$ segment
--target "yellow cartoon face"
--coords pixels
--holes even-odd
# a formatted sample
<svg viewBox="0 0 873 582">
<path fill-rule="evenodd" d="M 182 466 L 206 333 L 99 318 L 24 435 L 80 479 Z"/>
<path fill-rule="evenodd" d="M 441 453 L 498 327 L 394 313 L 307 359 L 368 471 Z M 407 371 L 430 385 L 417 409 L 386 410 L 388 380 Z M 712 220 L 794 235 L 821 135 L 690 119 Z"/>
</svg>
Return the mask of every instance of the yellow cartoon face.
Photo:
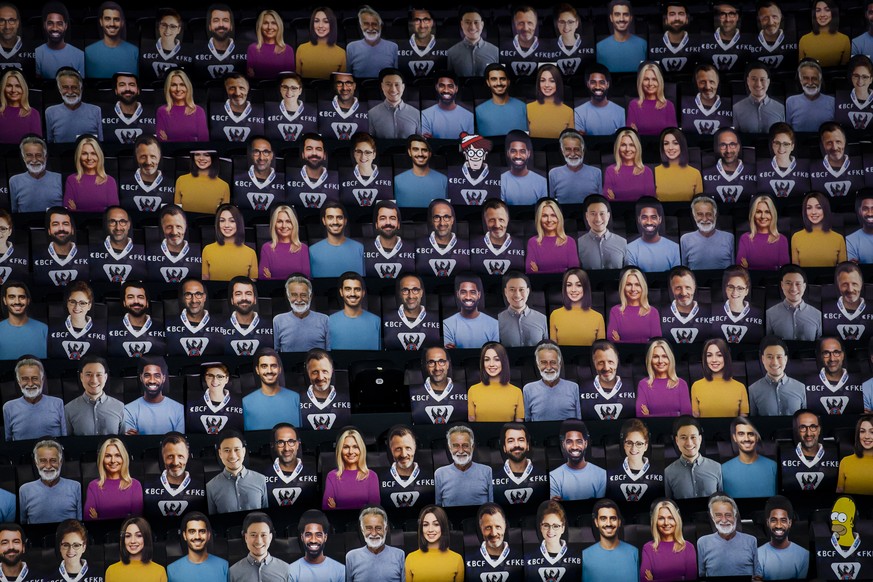
<svg viewBox="0 0 873 582">
<path fill-rule="evenodd" d="M 848 497 L 840 497 L 835 502 L 832 508 L 831 519 L 831 531 L 842 538 L 849 538 L 853 537 L 853 530 L 856 508 L 854 501 Z"/>
</svg>

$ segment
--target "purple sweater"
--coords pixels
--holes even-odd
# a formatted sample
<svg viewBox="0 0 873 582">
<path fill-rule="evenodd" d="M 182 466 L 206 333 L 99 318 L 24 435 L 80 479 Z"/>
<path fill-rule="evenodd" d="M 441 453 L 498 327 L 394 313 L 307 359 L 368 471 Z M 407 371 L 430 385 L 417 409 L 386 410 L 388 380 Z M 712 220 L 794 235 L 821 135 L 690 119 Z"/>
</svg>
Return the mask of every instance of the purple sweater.
<svg viewBox="0 0 873 582">
<path fill-rule="evenodd" d="M 5 110 L 0 114 L 0 143 L 19 144 L 22 138 L 28 134 L 35 134 L 41 137 L 43 134 L 40 114 L 36 109 L 32 107 L 28 115 L 24 117 L 20 116 L 21 107 L 7 106 Z"/>
<path fill-rule="evenodd" d="M 358 470 L 350 471 L 344 470 L 341 478 L 337 478 L 337 472 L 335 468 L 327 475 L 322 505 L 324 510 L 329 510 L 328 499 L 333 498 L 336 503 L 335 509 L 339 510 L 346 509 L 353 509 L 357 510 L 368 504 L 380 504 L 379 479 L 375 472 L 371 469 L 366 479 L 357 481 Z"/>
<path fill-rule="evenodd" d="M 663 108 L 659 109 L 656 108 L 657 100 L 644 100 L 642 106 L 639 105 L 638 99 L 633 99 L 628 103 L 627 112 L 627 125 L 636 127 L 639 135 L 659 135 L 665 128 L 677 126 L 677 118 L 674 104 L 668 100 Z"/>
<path fill-rule="evenodd" d="M 97 175 L 84 174 L 79 181 L 76 175 L 72 174 L 66 180 L 63 201 L 66 208 L 80 212 L 103 212 L 109 206 L 119 204 L 118 188 L 115 179 L 107 175 L 106 181 L 101 184 L 96 183 Z"/>
<path fill-rule="evenodd" d="M 256 42 L 249 45 L 247 52 L 247 68 L 253 71 L 255 79 L 268 79 L 275 78 L 280 72 L 295 71 L 295 55 L 294 50 L 290 45 L 286 44 L 284 52 L 279 53 L 275 53 L 276 45 L 264 44 L 259 51 Z"/>
<path fill-rule="evenodd" d="M 92 520 L 90 508 L 95 508 L 99 520 L 126 518 L 130 516 L 141 516 L 143 512 L 143 492 L 141 484 L 137 479 L 133 479 L 130 487 L 124 490 L 119 489 L 121 479 L 106 479 L 102 491 L 98 485 L 98 480 L 94 480 L 89 483 L 86 494 L 83 516 L 86 521 Z"/>
<path fill-rule="evenodd" d="M 653 582 L 673 582 L 679 580 L 696 580 L 698 575 L 696 551 L 692 543 L 686 540 L 685 548 L 679 553 L 673 552 L 674 542 L 661 542 L 657 550 L 653 550 L 653 541 L 646 542 L 642 550 L 642 556 L 640 570 L 640 581 L 647 580 L 645 573 L 649 570 L 653 577 Z"/>
<path fill-rule="evenodd" d="M 180 105 L 171 107 L 171 112 L 167 112 L 165 104 L 158 107 L 156 118 L 156 133 L 158 140 L 169 142 L 204 142 L 209 140 L 209 134 L 206 114 L 200 106 L 196 106 L 195 112 L 190 115 L 185 115 L 185 107 Z"/>
<path fill-rule="evenodd" d="M 301 249 L 296 253 L 290 253 L 290 243 L 277 243 L 275 251 L 271 247 L 271 242 L 266 242 L 261 249 L 258 273 L 260 279 L 286 280 L 291 274 L 300 273 L 310 278 L 310 262 L 308 245 L 301 243 Z M 265 269 L 269 270 L 270 276 L 265 275 Z"/>
<path fill-rule="evenodd" d="M 683 379 L 679 378 L 678 385 L 673 388 L 668 388 L 666 378 L 655 378 L 651 387 L 648 383 L 648 378 L 643 378 L 637 386 L 636 417 L 673 417 L 692 414 L 692 408 L 689 388 Z M 648 415 L 641 412 L 644 404 L 648 409 Z"/>
<path fill-rule="evenodd" d="M 774 243 L 769 243 L 767 235 L 758 232 L 753 240 L 748 233 L 744 233 L 741 237 L 738 246 L 736 259 L 738 264 L 742 264 L 744 258 L 747 262 L 749 270 L 777 270 L 783 265 L 790 263 L 789 254 L 789 243 L 787 238 L 780 234 L 778 240 Z"/>
<path fill-rule="evenodd" d="M 610 165 L 603 170 L 604 180 L 603 195 L 613 201 L 633 202 L 644 196 L 655 196 L 655 188 L 654 175 L 651 169 L 645 165 L 642 174 L 633 175 L 634 167 L 622 165 L 617 173 L 614 165 Z M 615 197 L 611 198 L 608 191 L 613 191 Z"/>
<path fill-rule="evenodd" d="M 564 245 L 557 247 L 557 236 L 544 236 L 541 244 L 537 244 L 537 236 L 528 239 L 526 258 L 526 273 L 564 273 L 567 269 L 580 266 L 576 242 L 573 237 L 568 237 Z M 532 270 L 531 263 L 536 263 L 537 271 Z"/>
<path fill-rule="evenodd" d="M 606 339 L 614 341 L 613 331 L 619 334 L 619 343 L 647 343 L 651 337 L 661 337 L 660 316 L 658 310 L 653 306 L 647 315 L 640 317 L 640 307 L 628 305 L 622 314 L 620 304 L 610 308 Z"/>
</svg>

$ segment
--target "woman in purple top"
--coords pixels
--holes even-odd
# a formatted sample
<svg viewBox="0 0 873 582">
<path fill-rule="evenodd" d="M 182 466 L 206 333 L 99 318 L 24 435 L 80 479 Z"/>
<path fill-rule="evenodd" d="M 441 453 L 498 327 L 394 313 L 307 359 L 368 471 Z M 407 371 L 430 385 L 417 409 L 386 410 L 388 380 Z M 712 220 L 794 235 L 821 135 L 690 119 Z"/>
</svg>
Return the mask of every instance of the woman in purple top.
<svg viewBox="0 0 873 582">
<path fill-rule="evenodd" d="M 5 73 L 0 81 L 0 143 L 18 144 L 24 136 L 31 134 L 43 136 L 40 113 L 29 104 L 29 91 L 27 83 L 22 73 L 15 69 L 11 69 Z"/>
<path fill-rule="evenodd" d="M 116 181 L 113 177 L 106 174 L 104 153 L 95 137 L 87 136 L 79 139 L 75 154 L 76 174 L 68 176 L 66 180 L 63 199 L 64 206 L 72 211 L 85 212 L 103 212 L 107 207 L 119 204 L 118 187 Z"/>
<path fill-rule="evenodd" d="M 322 505 L 324 510 L 341 509 L 359 509 L 366 505 L 380 503 L 379 481 L 375 472 L 367 468 L 366 457 L 366 447 L 362 437 L 357 429 L 351 428 L 344 431 L 337 440 L 336 457 L 337 469 L 331 470 L 326 479 Z"/>
<path fill-rule="evenodd" d="M 611 201 L 635 201 L 644 196 L 656 196 L 654 175 L 651 169 L 643 165 L 642 158 L 642 148 L 637 133 L 631 129 L 624 129 L 618 132 L 614 145 L 614 152 L 615 164 L 604 168 L 604 182 L 603 193 Z"/>
<path fill-rule="evenodd" d="M 661 336 L 660 317 L 657 309 L 649 305 L 647 284 L 643 273 L 636 268 L 631 267 L 623 271 L 619 284 L 620 304 L 612 307 L 609 313 L 609 319 L 607 327 L 607 339 L 620 343 L 647 343 L 651 337 Z"/>
<path fill-rule="evenodd" d="M 156 136 L 160 141 L 169 142 L 204 142 L 209 140 L 209 134 L 206 115 L 202 108 L 194 103 L 194 93 L 192 84 L 186 73 L 179 68 L 169 73 L 165 81 L 164 93 L 167 105 L 158 107 L 156 115 Z"/>
<path fill-rule="evenodd" d="M 778 270 L 782 266 L 789 263 L 789 246 L 788 239 L 777 231 L 778 215 L 772 199 L 767 195 L 760 195 L 753 199 L 750 206 L 749 219 L 751 232 L 743 234 L 740 238 L 737 253 L 737 260 L 740 265 L 750 270 Z"/>
<path fill-rule="evenodd" d="M 290 206 L 280 205 L 274 209 L 270 222 L 271 241 L 263 244 L 261 248 L 259 267 L 259 279 L 275 279 L 284 281 L 291 275 L 298 272 L 310 278 L 310 264 L 308 246 L 300 241 L 298 220 L 294 211 Z"/>
<path fill-rule="evenodd" d="M 535 216 L 535 221 L 537 236 L 530 238 L 527 243 L 526 268 L 526 273 L 562 273 L 569 268 L 580 267 L 575 238 L 567 236 L 564 229 L 564 220 L 563 215 L 557 202 L 550 199 L 544 199 L 539 202 Z"/>
<path fill-rule="evenodd" d="M 647 63 L 642 65 L 638 73 L 637 82 L 638 99 L 629 102 L 627 112 L 627 125 L 638 131 L 640 135 L 659 135 L 665 128 L 677 126 L 677 118 L 674 104 L 666 99 L 664 92 L 664 81 L 663 76 L 658 65 L 654 63 Z"/>
<path fill-rule="evenodd" d="M 98 467 L 99 479 L 92 480 L 88 485 L 83 513 L 85 520 L 94 520 L 117 519 L 142 515 L 143 505 L 143 490 L 140 482 L 130 476 L 129 465 L 129 455 L 122 441 L 114 437 L 103 442 L 98 452 Z"/>
<path fill-rule="evenodd" d="M 648 377 L 640 380 L 637 388 L 636 405 L 636 417 L 673 417 L 692 414 L 692 407 L 689 388 L 684 380 L 678 377 L 676 373 L 675 358 L 670 347 L 664 339 L 655 339 L 649 345 L 646 357 L 646 366 Z"/>
<path fill-rule="evenodd" d="M 683 522 L 678 508 L 674 502 L 667 498 L 656 503 L 650 513 L 651 528 L 653 540 L 644 544 L 640 566 L 640 580 L 651 582 L 672 582 L 678 580 L 695 580 L 698 576 L 696 551 L 692 543 L 683 538 Z"/>
<path fill-rule="evenodd" d="M 260 13 L 255 26 L 257 42 L 250 44 L 247 50 L 247 72 L 249 77 L 255 79 L 270 79 L 276 77 L 280 72 L 295 71 L 295 56 L 293 48 L 284 42 L 284 25 L 283 20 L 275 10 L 265 10 Z"/>
</svg>

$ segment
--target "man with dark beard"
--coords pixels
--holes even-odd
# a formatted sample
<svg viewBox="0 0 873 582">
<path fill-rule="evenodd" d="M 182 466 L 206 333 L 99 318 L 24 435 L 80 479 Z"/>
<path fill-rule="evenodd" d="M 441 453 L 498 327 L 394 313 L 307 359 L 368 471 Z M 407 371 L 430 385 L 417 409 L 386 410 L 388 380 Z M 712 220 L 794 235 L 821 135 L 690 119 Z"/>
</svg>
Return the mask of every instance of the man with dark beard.
<svg viewBox="0 0 873 582">
<path fill-rule="evenodd" d="M 60 2 L 51 1 L 45 4 L 42 10 L 41 23 L 46 42 L 36 48 L 35 53 L 36 73 L 38 78 L 49 79 L 55 76 L 58 70 L 63 67 L 73 67 L 80 75 L 85 73 L 85 64 L 84 51 L 70 44 L 66 43 L 65 38 L 67 30 L 70 25 L 70 16 L 66 7 Z"/>
<path fill-rule="evenodd" d="M 167 354 L 173 356 L 221 356 L 224 352 L 224 328 L 217 322 L 212 320 L 208 309 L 209 299 L 207 289 L 199 279 L 189 277 L 182 280 L 178 290 L 178 302 L 180 309 L 179 315 L 166 318 Z"/>
<path fill-rule="evenodd" d="M 252 137 L 248 144 L 247 149 L 249 165 L 245 171 L 234 175 L 233 186 L 233 203 L 243 210 L 268 211 L 273 207 L 285 203 L 285 176 L 284 171 L 277 171 L 274 165 L 274 152 L 270 141 L 265 137 L 257 135 Z"/>
<path fill-rule="evenodd" d="M 470 110 L 457 102 L 458 93 L 460 89 L 457 78 L 454 74 L 447 72 L 442 72 L 437 75 L 435 86 L 437 97 L 437 103 L 422 111 L 421 118 L 422 133 L 426 138 L 445 139 L 454 139 L 463 132 L 472 133 L 474 125 L 473 114 Z"/>
<path fill-rule="evenodd" d="M 649 34 L 648 55 L 649 60 L 658 62 L 664 72 L 675 73 L 685 72 L 690 69 L 699 56 L 700 48 L 699 40 L 692 37 L 688 30 L 691 17 L 688 13 L 688 3 L 683 0 L 670 0 L 663 3 L 663 35 L 656 33 Z"/>
<path fill-rule="evenodd" d="M 403 272 L 415 272 L 415 250 L 413 242 L 405 242 L 399 235 L 401 228 L 401 215 L 396 203 L 392 200 L 380 200 L 374 205 L 373 218 L 373 226 L 377 236 L 371 243 L 368 239 L 364 244 L 365 275 L 369 277 L 376 277 L 384 279 L 395 279 Z"/>
<path fill-rule="evenodd" d="M 164 434 L 171 431 L 184 431 L 184 409 L 183 405 L 164 395 L 164 390 L 168 383 L 169 379 L 166 362 L 162 357 L 144 357 L 139 360 L 139 380 L 143 394 L 139 399 L 125 405 L 124 411 L 126 434 L 130 435 L 145 434 Z"/>
<path fill-rule="evenodd" d="M 482 543 L 478 546 L 464 548 L 467 559 L 465 563 L 466 580 L 498 580 L 502 582 L 521 582 L 524 578 L 524 566 L 525 562 L 521 548 L 512 545 L 508 542 L 506 517 L 502 508 L 496 503 L 490 502 L 482 505 L 477 512 L 477 529 Z"/>
<path fill-rule="evenodd" d="M 235 70 L 245 73 L 246 55 L 244 50 L 236 50 L 233 34 L 235 29 L 233 12 L 230 7 L 224 4 L 213 4 L 207 9 L 206 24 L 209 40 L 205 47 L 195 49 L 194 61 L 197 71 L 202 79 L 220 79 Z"/>
<path fill-rule="evenodd" d="M 596 580 L 609 579 L 617 581 L 636 580 L 639 570 L 639 555 L 637 549 L 632 545 L 623 541 L 619 537 L 623 519 L 618 505 L 612 499 L 600 499 L 593 505 L 592 514 L 594 524 L 599 536 L 598 543 L 591 545 L 582 552 L 583 580 Z"/>
<path fill-rule="evenodd" d="M 337 170 L 328 170 L 328 155 L 324 140 L 320 134 L 306 134 L 301 137 L 302 146 L 300 153 L 303 164 L 299 171 L 289 169 L 291 173 L 286 176 L 286 187 L 288 202 L 295 205 L 299 204 L 304 208 L 314 210 L 321 209 L 327 200 L 339 202 L 339 182 Z"/>
<path fill-rule="evenodd" d="M 273 343 L 273 329 L 270 321 L 261 319 L 257 311 L 258 304 L 257 291 L 254 281 L 244 276 L 235 276 L 228 284 L 228 297 L 231 313 L 228 322 L 224 328 L 225 338 L 225 351 L 226 355 L 252 356 L 259 347 L 270 347 Z"/>
<path fill-rule="evenodd" d="M 548 196 L 547 181 L 545 177 L 530 169 L 529 164 L 533 157 L 534 151 L 530 137 L 525 132 L 518 130 L 513 130 L 505 137 L 505 155 L 510 169 L 500 175 L 500 198 L 509 205 L 533 205 L 540 199 Z"/>
<path fill-rule="evenodd" d="M 167 576 L 169 582 L 187 582 L 193 580 L 226 580 L 228 575 L 228 562 L 222 558 L 208 553 L 208 545 L 211 540 L 212 527 L 207 516 L 200 512 L 194 511 L 185 514 L 183 518 L 179 529 L 181 536 L 187 547 L 187 554 L 167 566 Z"/>
<path fill-rule="evenodd" d="M 165 176 L 162 171 L 162 154 L 161 147 L 156 137 L 152 134 L 148 133 L 138 136 L 134 143 L 134 149 L 137 168 L 132 173 L 127 168 L 119 173 L 120 203 L 126 210 L 150 213 L 157 213 L 164 206 L 173 203 L 175 195 L 175 187 L 172 181 L 172 169 L 168 168 L 169 176 Z"/>
<path fill-rule="evenodd" d="M 581 420 L 569 419 L 561 423 L 560 432 L 563 453 L 567 461 L 549 473 L 551 499 L 562 501 L 586 499 L 605 497 L 607 475 L 604 469 L 586 461 L 585 456 L 590 440 L 588 429 Z"/>
<path fill-rule="evenodd" d="M 769 543 L 760 546 L 757 551 L 759 570 L 756 574 L 767 580 L 807 579 L 809 559 L 809 550 L 789 540 L 789 536 L 794 516 L 794 510 L 790 500 L 778 494 L 767 501 L 764 512 L 768 534 L 770 539 Z"/>
<path fill-rule="evenodd" d="M 140 242 L 134 242 L 131 236 L 131 222 L 129 214 L 125 209 L 118 206 L 109 206 L 103 214 L 103 222 L 105 238 L 102 245 L 92 246 L 89 261 L 94 280 L 107 281 L 118 284 L 128 280 L 147 279 L 147 264 L 144 245 Z"/>
<path fill-rule="evenodd" d="M 269 507 L 307 507 L 312 505 L 319 494 L 318 479 L 313 467 L 299 457 L 302 445 L 297 427 L 287 422 L 279 422 L 273 427 L 271 444 L 275 457 L 271 468 L 265 472 L 267 486 Z"/>
<path fill-rule="evenodd" d="M 332 200 L 321 205 L 321 221 L 325 231 L 325 238 L 309 247 L 309 252 L 312 278 L 338 277 L 348 271 L 362 276 L 364 272 L 364 246 L 359 242 L 345 235 L 348 222 L 348 216 L 344 206 L 339 202 Z"/>
<path fill-rule="evenodd" d="M 822 430 L 820 417 L 808 409 L 802 408 L 794 413 L 792 423 L 794 442 L 782 444 L 780 448 L 781 480 L 781 491 L 792 496 L 802 493 L 813 496 L 816 492 L 826 493 L 835 490 L 840 454 L 836 443 L 820 440 Z"/>
<path fill-rule="evenodd" d="M 510 422 L 502 426 L 499 440 L 504 461 L 503 465 L 498 468 L 493 468 L 494 497 L 498 502 L 516 505 L 523 504 L 527 507 L 534 507 L 549 497 L 549 476 L 539 467 L 535 467 L 530 455 L 530 436 L 526 427 L 523 423 Z"/>
<path fill-rule="evenodd" d="M 403 550 L 386 545 L 390 530 L 390 526 L 386 512 L 379 506 L 366 506 L 360 513 L 359 518 L 360 530 L 366 545 L 350 551 L 346 554 L 346 582 L 369 582 L 373 581 L 388 582 L 399 582 L 405 579 L 404 571 L 405 559 Z"/>
<path fill-rule="evenodd" d="M 33 246 L 34 281 L 37 285 L 63 287 L 75 280 L 87 281 L 89 277 L 89 266 L 87 246 L 74 243 L 76 229 L 71 212 L 65 208 L 59 206 L 51 208 L 46 211 L 46 227 L 49 244 L 45 250 Z"/>
<path fill-rule="evenodd" d="M 202 472 L 198 471 L 192 472 L 187 471 L 190 455 L 189 444 L 185 435 L 178 432 L 168 432 L 162 440 L 160 450 L 164 470 L 157 476 L 152 476 L 143 481 L 143 493 L 145 513 L 153 524 L 155 519 L 176 518 L 186 512 L 206 510 L 206 495 Z"/>
<path fill-rule="evenodd" d="M 419 508 L 434 502 L 434 490 L 432 469 L 429 456 L 424 455 L 420 463 L 416 461 L 417 443 L 415 435 L 409 427 L 399 424 L 389 431 L 387 439 L 389 458 L 394 462 L 386 469 L 379 472 L 381 499 L 384 506 L 391 508 Z"/>
<path fill-rule="evenodd" d="M 345 567 L 335 560 L 324 555 L 324 546 L 327 541 L 330 524 L 324 513 L 316 509 L 311 509 L 304 512 L 298 523 L 298 533 L 300 546 L 304 552 L 304 556 L 289 565 L 288 582 L 345 582 Z"/>
<path fill-rule="evenodd" d="M 61 477 L 63 461 L 63 448 L 56 440 L 46 439 L 36 443 L 33 450 L 33 461 L 39 475 L 39 479 L 21 485 L 18 491 L 20 520 L 22 524 L 54 523 L 66 519 L 82 519 L 81 486 L 79 482 Z"/>
<path fill-rule="evenodd" d="M 243 398 L 244 426 L 246 431 L 259 430 L 268 430 L 277 423 L 283 421 L 291 422 L 296 426 L 300 425 L 299 407 L 300 401 L 299 395 L 294 391 L 279 385 L 282 379 L 283 367 L 279 356 L 270 346 L 262 346 L 255 353 L 253 359 L 254 372 L 258 380 L 257 388 Z"/>
<path fill-rule="evenodd" d="M 47 171 L 47 161 L 48 155 L 46 142 L 37 136 L 26 136 L 20 142 L 21 157 L 27 171 L 9 177 L 9 187 L 11 202 L 12 213 L 41 212 L 51 207 L 63 205 L 63 195 L 61 177 L 60 173 Z"/>
<path fill-rule="evenodd" d="M 101 105 L 105 137 L 107 142 L 112 143 L 132 144 L 139 137 L 143 135 L 153 135 L 155 131 L 155 116 L 154 103 L 140 101 L 141 94 L 137 76 L 130 72 L 118 72 L 113 75 L 114 91 L 117 101 L 104 103 Z"/>
<path fill-rule="evenodd" d="M 13 580 L 17 582 L 22 582 L 35 579 L 29 576 L 29 569 L 27 564 L 24 560 L 26 553 L 26 538 L 23 528 L 18 524 L 9 522 L 0 524 L 0 572 L 4 580 Z"/>
</svg>

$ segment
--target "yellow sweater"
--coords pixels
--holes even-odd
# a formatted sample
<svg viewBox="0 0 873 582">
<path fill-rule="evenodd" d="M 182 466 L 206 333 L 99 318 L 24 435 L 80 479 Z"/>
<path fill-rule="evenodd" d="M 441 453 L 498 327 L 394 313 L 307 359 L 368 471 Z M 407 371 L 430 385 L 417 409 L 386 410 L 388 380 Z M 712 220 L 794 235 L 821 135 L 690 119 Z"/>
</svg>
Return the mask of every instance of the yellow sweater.
<svg viewBox="0 0 873 582">
<path fill-rule="evenodd" d="M 654 170 L 657 199 L 663 202 L 678 202 L 689 201 L 695 196 L 703 193 L 702 177 L 700 171 L 689 165 L 682 167 L 676 164 L 666 168 L 662 165 L 657 165 Z"/>
<path fill-rule="evenodd" d="M 218 243 L 211 243 L 202 250 L 202 271 L 204 280 L 228 281 L 238 275 L 246 276 L 252 279 L 258 279 L 258 263 L 255 251 L 246 245 L 238 246 L 231 244 L 218 245 Z"/>
<path fill-rule="evenodd" d="M 305 78 L 320 79 L 329 79 L 332 72 L 346 72 L 346 51 L 338 45 L 330 46 L 325 43 L 314 45 L 309 41 L 298 46 L 296 54 L 296 72 Z"/>
<path fill-rule="evenodd" d="M 810 58 L 816 59 L 822 67 L 833 67 L 847 64 L 851 55 L 851 42 L 848 36 L 840 32 L 832 33 L 824 31 L 817 35 L 811 32 L 800 38 L 799 45 L 799 59 Z"/>
<path fill-rule="evenodd" d="M 406 556 L 405 571 L 406 582 L 464 582 L 464 562 L 462 557 L 457 553 L 451 550 L 442 551 L 432 550 L 425 552 L 417 550 Z"/>
<path fill-rule="evenodd" d="M 606 326 L 602 314 L 592 309 L 585 310 L 575 309 L 569 311 L 562 307 L 553 311 L 550 316 L 550 339 L 562 346 L 591 346 L 596 339 L 605 339 Z"/>
<path fill-rule="evenodd" d="M 698 417 L 718 417 L 729 418 L 749 414 L 749 402 L 746 387 L 736 380 L 716 380 L 708 381 L 704 378 L 694 382 L 691 388 L 692 413 Z"/>
<path fill-rule="evenodd" d="M 540 104 L 534 101 L 527 104 L 527 113 L 530 137 L 535 138 L 558 138 L 562 130 L 574 127 L 574 114 L 573 109 L 564 104 L 557 105 L 549 101 Z"/>
<path fill-rule="evenodd" d="M 794 234 L 791 239 L 791 252 L 792 262 L 803 267 L 833 267 L 837 264 L 847 260 L 846 242 L 843 236 L 833 230 L 826 232 L 819 230 L 808 231 L 802 230 Z"/>
<path fill-rule="evenodd" d="M 164 567 L 152 561 L 145 565 L 140 561 L 132 561 L 126 565 L 120 562 L 114 563 L 107 568 L 105 576 L 105 582 L 167 582 L 168 578 Z"/>
<path fill-rule="evenodd" d="M 468 406 L 469 414 L 475 417 L 475 422 L 511 422 L 518 418 L 524 418 L 524 411 L 523 392 L 517 387 L 510 384 L 497 384 L 493 382 L 487 386 L 480 382 L 470 387 L 468 391 Z"/>
<path fill-rule="evenodd" d="M 219 178 L 209 178 L 207 174 L 203 173 L 196 177 L 189 173 L 181 176 L 176 180 L 174 202 L 188 212 L 214 214 L 220 204 L 230 202 L 230 191 L 228 183 Z"/>
<path fill-rule="evenodd" d="M 838 480 L 837 487 L 842 489 L 842 493 L 852 494 L 873 495 L 873 457 L 867 456 L 860 458 L 853 454 L 842 458 L 839 465 Z"/>
</svg>

